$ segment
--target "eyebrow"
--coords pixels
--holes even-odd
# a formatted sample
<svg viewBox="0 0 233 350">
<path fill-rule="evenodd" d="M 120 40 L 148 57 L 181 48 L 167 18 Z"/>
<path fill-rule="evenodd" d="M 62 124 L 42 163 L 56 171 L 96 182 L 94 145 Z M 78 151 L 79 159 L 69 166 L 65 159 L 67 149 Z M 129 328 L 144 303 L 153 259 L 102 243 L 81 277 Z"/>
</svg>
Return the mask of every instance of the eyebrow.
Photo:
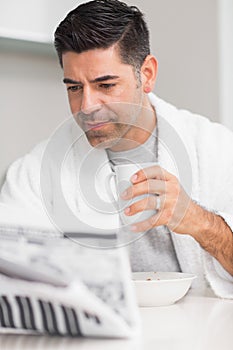
<svg viewBox="0 0 233 350">
<path fill-rule="evenodd" d="M 107 75 L 99 77 L 98 77 L 93 80 L 90 81 L 90 83 L 96 83 L 105 81 L 109 80 L 118 79 L 119 77 L 120 76 L 112 75 Z M 63 81 L 63 83 L 68 84 L 83 84 L 79 81 L 78 81 L 68 78 L 64 78 Z"/>
</svg>

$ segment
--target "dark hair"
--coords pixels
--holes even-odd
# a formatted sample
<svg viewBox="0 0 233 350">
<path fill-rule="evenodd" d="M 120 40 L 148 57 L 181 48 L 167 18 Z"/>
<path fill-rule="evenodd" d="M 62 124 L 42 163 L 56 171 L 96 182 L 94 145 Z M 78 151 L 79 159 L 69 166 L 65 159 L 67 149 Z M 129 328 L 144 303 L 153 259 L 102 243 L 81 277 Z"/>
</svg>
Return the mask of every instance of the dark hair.
<svg viewBox="0 0 233 350">
<path fill-rule="evenodd" d="M 137 7 L 133 6 L 129 6 L 123 2 L 116 0 L 95 0 L 80 5 L 69 13 L 64 20 L 60 23 L 55 32 L 55 39 L 54 43 L 56 48 L 61 66 L 62 66 L 62 54 L 69 51 L 80 53 L 89 50 L 99 48 L 108 48 L 116 43 L 122 62 L 128 64 L 132 65 L 138 69 L 143 63 L 146 57 L 150 53 L 149 36 L 149 32 L 146 24 L 144 20 L 143 15 Z"/>
</svg>

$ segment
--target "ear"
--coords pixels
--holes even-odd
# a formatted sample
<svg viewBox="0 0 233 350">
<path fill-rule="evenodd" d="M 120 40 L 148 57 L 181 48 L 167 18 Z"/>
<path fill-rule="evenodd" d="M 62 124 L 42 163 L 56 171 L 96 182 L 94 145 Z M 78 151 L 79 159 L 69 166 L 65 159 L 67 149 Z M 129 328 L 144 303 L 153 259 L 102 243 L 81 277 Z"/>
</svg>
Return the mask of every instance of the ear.
<svg viewBox="0 0 233 350">
<path fill-rule="evenodd" d="M 145 59 L 141 68 L 142 86 L 144 92 L 147 93 L 151 92 L 153 90 L 157 75 L 158 65 L 158 63 L 155 57 L 151 55 L 148 55 Z"/>
</svg>

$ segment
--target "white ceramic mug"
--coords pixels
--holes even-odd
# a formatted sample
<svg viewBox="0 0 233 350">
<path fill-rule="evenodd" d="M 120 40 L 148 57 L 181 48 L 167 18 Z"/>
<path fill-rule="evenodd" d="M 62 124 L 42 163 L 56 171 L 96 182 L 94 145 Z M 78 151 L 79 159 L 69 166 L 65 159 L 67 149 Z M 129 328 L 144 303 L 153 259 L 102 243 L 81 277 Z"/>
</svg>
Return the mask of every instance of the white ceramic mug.
<svg viewBox="0 0 233 350">
<path fill-rule="evenodd" d="M 124 214 L 124 210 L 128 207 L 133 203 L 153 194 L 146 194 L 135 197 L 129 200 L 122 200 L 121 195 L 128 187 L 132 186 L 132 182 L 130 180 L 131 176 L 140 170 L 156 165 L 156 162 L 149 162 L 147 163 L 143 163 L 133 164 L 133 163 L 117 165 L 114 168 L 115 172 L 111 173 L 106 179 L 106 189 L 120 216 L 121 221 L 121 225 L 125 226 L 132 225 L 135 223 L 143 221 L 147 219 L 156 213 L 156 210 L 144 210 L 138 213 L 129 216 Z M 115 181 L 117 197 L 116 199 L 114 195 L 111 186 L 111 182 L 113 177 L 115 178 Z"/>
</svg>

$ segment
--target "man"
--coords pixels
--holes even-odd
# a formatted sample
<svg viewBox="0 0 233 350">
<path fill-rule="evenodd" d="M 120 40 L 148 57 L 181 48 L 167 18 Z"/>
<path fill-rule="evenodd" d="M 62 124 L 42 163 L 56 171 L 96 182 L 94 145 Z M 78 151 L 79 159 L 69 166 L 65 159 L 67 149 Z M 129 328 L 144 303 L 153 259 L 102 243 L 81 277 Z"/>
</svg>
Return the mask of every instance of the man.
<svg viewBox="0 0 233 350">
<path fill-rule="evenodd" d="M 143 210 L 156 209 L 157 213 L 144 222 L 134 224 L 130 229 L 134 233 L 148 231 L 146 235 L 131 244 L 130 249 L 132 268 L 139 271 L 159 270 L 192 272 L 199 275 L 195 287 L 202 295 L 210 283 L 212 291 L 219 296 L 233 298 L 233 197 L 231 192 L 232 178 L 232 160 L 227 158 L 224 153 L 233 145 L 233 135 L 222 126 L 210 123 L 207 119 L 193 115 L 186 111 L 180 111 L 151 94 L 156 79 L 157 69 L 157 62 L 154 56 L 150 54 L 148 29 L 141 13 L 136 7 L 130 7 L 117 0 L 96 0 L 79 6 L 68 14 L 55 31 L 55 45 L 64 74 L 71 111 L 80 127 L 86 134 L 85 140 L 81 140 L 69 159 L 71 166 L 65 168 L 66 183 L 64 195 L 74 212 L 80 211 L 82 220 L 95 220 L 92 216 L 94 211 L 98 212 L 99 222 L 103 225 L 112 217 L 102 212 L 97 200 L 94 209 L 85 203 L 85 199 L 91 200 L 92 192 L 89 188 L 98 168 L 107 161 L 109 168 L 121 163 L 146 161 L 159 163 L 135 174 L 131 179 L 132 185 L 121 197 L 128 199 L 147 193 L 155 195 L 140 200 L 125 209 L 125 215 L 132 215 Z M 43 161 L 42 155 L 48 144 L 39 146 L 29 155 L 14 164 L 9 171 L 7 180 L 1 192 L 1 203 L 12 203 L 16 206 L 33 206 L 39 211 L 43 210 L 39 175 Z M 184 158 L 180 171 L 191 170 L 186 177 L 192 178 L 192 189 L 186 191 L 168 157 L 168 152 L 178 157 L 179 141 L 189 158 Z M 42 187 L 42 194 L 49 192 L 50 198 L 47 202 L 46 207 L 51 215 L 54 210 L 56 199 L 55 190 L 56 176 L 52 176 L 46 192 Z M 74 176 L 81 162 L 84 170 L 87 162 L 85 175 L 79 179 L 78 187 Z M 100 177 L 99 184 L 100 192 L 105 193 L 104 179 Z M 59 205 L 56 220 L 64 214 Z M 165 146 L 170 149 L 165 153 Z M 83 181 L 84 186 L 79 185 Z"/>
</svg>

